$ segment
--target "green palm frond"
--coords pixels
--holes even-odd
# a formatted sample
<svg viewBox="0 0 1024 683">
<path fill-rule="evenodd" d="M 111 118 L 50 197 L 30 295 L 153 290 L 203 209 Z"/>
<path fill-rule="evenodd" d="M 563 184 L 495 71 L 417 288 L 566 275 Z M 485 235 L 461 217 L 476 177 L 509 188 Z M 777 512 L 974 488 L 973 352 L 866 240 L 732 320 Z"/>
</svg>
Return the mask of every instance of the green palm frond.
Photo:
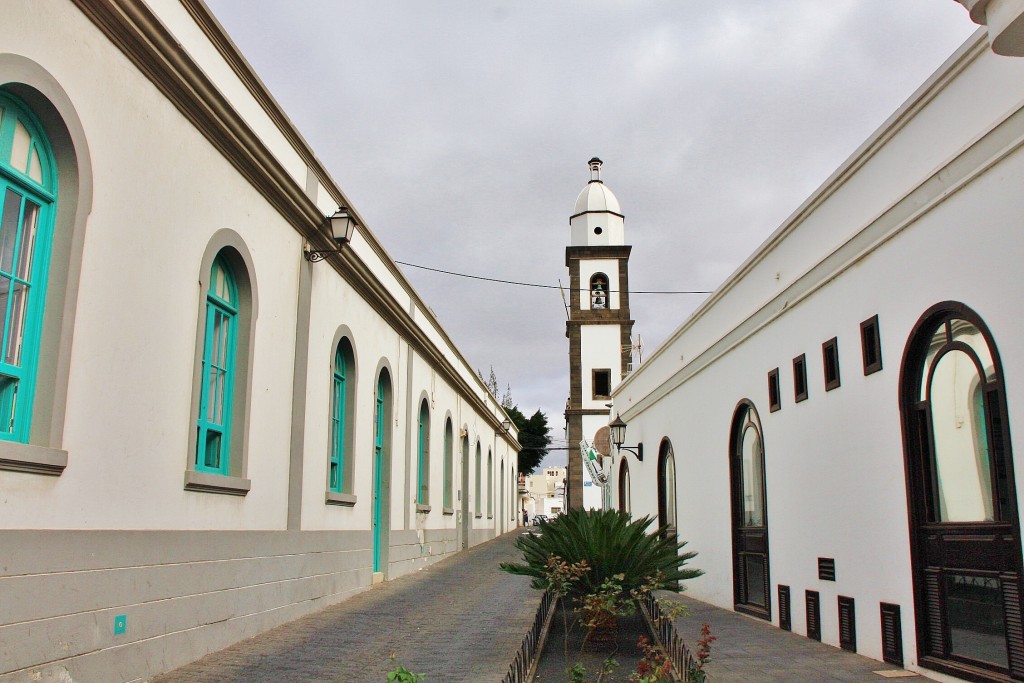
<svg viewBox="0 0 1024 683">
<path fill-rule="evenodd" d="M 622 587 L 627 591 L 639 588 L 657 578 L 659 588 L 678 592 L 682 589 L 679 582 L 700 576 L 703 571 L 684 567 L 697 553 L 682 551 L 687 542 L 680 541 L 665 529 L 659 529 L 654 533 L 647 533 L 654 520 L 647 516 L 634 520 L 628 513 L 614 510 L 589 511 L 572 510 L 538 526 L 537 531 L 521 536 L 516 545 L 523 553 L 524 563 L 501 563 L 501 569 L 509 573 L 533 577 L 531 587 L 538 589 L 546 589 L 545 570 L 549 557 L 556 556 L 570 564 L 585 560 L 591 569 L 578 585 L 580 593 L 594 592 L 608 577 L 623 574 Z"/>
</svg>

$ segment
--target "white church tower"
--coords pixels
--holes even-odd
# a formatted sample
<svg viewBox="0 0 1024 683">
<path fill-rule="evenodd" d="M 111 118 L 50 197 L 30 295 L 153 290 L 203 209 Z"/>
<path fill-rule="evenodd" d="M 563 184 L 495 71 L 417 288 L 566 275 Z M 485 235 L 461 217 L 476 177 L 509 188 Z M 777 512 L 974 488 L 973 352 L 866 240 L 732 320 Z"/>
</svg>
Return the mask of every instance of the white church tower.
<svg viewBox="0 0 1024 683">
<path fill-rule="evenodd" d="M 569 449 L 566 495 L 567 508 L 601 507 L 601 489 L 585 469 L 577 446 L 582 438 L 595 443 L 596 432 L 608 424 L 610 394 L 623 379 L 631 360 L 631 337 L 633 321 L 630 317 L 628 289 L 628 263 L 631 247 L 625 244 L 624 219 L 617 199 L 601 179 L 602 160 L 594 158 L 589 161 L 591 179 L 578 196 L 573 214 L 570 218 L 570 243 L 566 250 L 566 265 L 569 269 L 570 299 L 566 334 L 569 340 L 570 376 L 570 395 L 566 410 Z M 607 454 L 607 446 L 597 443 L 599 450 Z"/>
</svg>

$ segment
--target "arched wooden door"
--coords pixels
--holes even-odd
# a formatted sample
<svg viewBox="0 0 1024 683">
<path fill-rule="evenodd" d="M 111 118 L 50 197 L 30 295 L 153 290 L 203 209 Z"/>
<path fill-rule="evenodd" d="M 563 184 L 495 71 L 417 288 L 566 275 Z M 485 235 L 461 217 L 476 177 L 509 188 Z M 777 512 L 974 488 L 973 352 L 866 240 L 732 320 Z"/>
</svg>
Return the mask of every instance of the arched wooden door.
<svg viewBox="0 0 1024 683">
<path fill-rule="evenodd" d="M 765 619 L 771 619 L 769 561 L 769 548 L 763 442 L 761 425 L 756 410 L 750 401 L 741 401 L 734 415 L 730 443 L 730 467 L 733 546 L 734 601 L 736 610 Z"/>
<path fill-rule="evenodd" d="M 627 513 L 631 512 L 631 501 L 630 478 L 628 464 L 624 456 L 621 459 L 618 483 L 618 502 L 619 510 Z"/>
<path fill-rule="evenodd" d="M 666 437 L 662 442 L 659 450 L 658 473 L 658 494 L 659 526 L 666 529 L 667 533 L 674 535 L 677 533 L 677 518 L 676 485 L 674 452 L 670 441 Z"/>
<path fill-rule="evenodd" d="M 1024 634 L 1022 630 L 1021 541 L 1004 382 L 999 355 L 989 330 L 979 316 L 963 304 L 948 302 L 930 308 L 918 322 L 905 348 L 900 383 L 913 566 L 918 660 L 922 665 L 971 680 L 986 681 L 1024 680 Z"/>
</svg>

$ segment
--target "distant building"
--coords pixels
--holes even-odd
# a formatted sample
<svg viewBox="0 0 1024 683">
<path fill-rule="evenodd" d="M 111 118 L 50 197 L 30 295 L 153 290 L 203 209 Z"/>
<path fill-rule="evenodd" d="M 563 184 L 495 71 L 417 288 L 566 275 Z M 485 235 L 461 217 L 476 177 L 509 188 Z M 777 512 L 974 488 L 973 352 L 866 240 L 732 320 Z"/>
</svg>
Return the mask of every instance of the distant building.
<svg viewBox="0 0 1024 683">
<path fill-rule="evenodd" d="M 524 484 L 527 495 L 525 499 L 525 508 L 531 520 L 538 514 L 543 514 L 551 517 L 565 511 L 565 492 L 566 468 L 562 467 L 551 467 L 543 469 L 542 473 L 525 476 Z"/>
<path fill-rule="evenodd" d="M 1024 680 L 1024 595 L 1019 494 L 1024 480 L 1024 327 L 1020 295 L 1024 252 L 1024 61 L 995 55 L 981 30 L 958 50 L 639 367 L 613 391 L 614 408 L 627 424 L 628 442 L 647 444 L 645 462 L 627 453 L 617 455 L 611 478 L 613 503 L 676 529 L 706 574 L 688 584 L 688 595 L 776 623 L 779 627 L 917 671 L 976 681 Z"/>
<path fill-rule="evenodd" d="M 0 502 L 0 680 L 140 681 L 257 633 L 345 599 L 375 583 L 416 570 L 516 526 L 518 442 L 501 424 L 508 417 L 201 1 L 7 0 L 0 23 Z M 341 204 L 359 223 L 349 244 L 313 263 L 311 251 L 338 249 L 325 223 Z"/>
</svg>

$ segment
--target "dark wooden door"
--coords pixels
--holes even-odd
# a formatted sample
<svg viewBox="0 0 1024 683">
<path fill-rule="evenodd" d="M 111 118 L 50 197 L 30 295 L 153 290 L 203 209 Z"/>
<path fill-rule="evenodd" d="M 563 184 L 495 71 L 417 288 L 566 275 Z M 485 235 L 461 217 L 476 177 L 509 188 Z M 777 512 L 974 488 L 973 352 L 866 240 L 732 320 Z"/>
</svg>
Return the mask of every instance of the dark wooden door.
<svg viewBox="0 0 1024 683">
<path fill-rule="evenodd" d="M 981 318 L 960 304 L 937 307 L 922 317 L 905 354 L 901 383 L 914 579 L 918 656 L 922 665 L 976 681 L 1024 680 L 1024 636 L 1021 593 L 1021 542 L 1003 381 L 997 350 Z"/>
<path fill-rule="evenodd" d="M 738 408 L 734 418 L 731 442 L 730 475 L 731 481 L 733 543 L 734 595 L 735 608 L 739 611 L 771 620 L 769 560 L 769 544 L 764 466 L 764 453 L 762 432 L 756 409 L 748 402 L 742 402 Z"/>
</svg>

